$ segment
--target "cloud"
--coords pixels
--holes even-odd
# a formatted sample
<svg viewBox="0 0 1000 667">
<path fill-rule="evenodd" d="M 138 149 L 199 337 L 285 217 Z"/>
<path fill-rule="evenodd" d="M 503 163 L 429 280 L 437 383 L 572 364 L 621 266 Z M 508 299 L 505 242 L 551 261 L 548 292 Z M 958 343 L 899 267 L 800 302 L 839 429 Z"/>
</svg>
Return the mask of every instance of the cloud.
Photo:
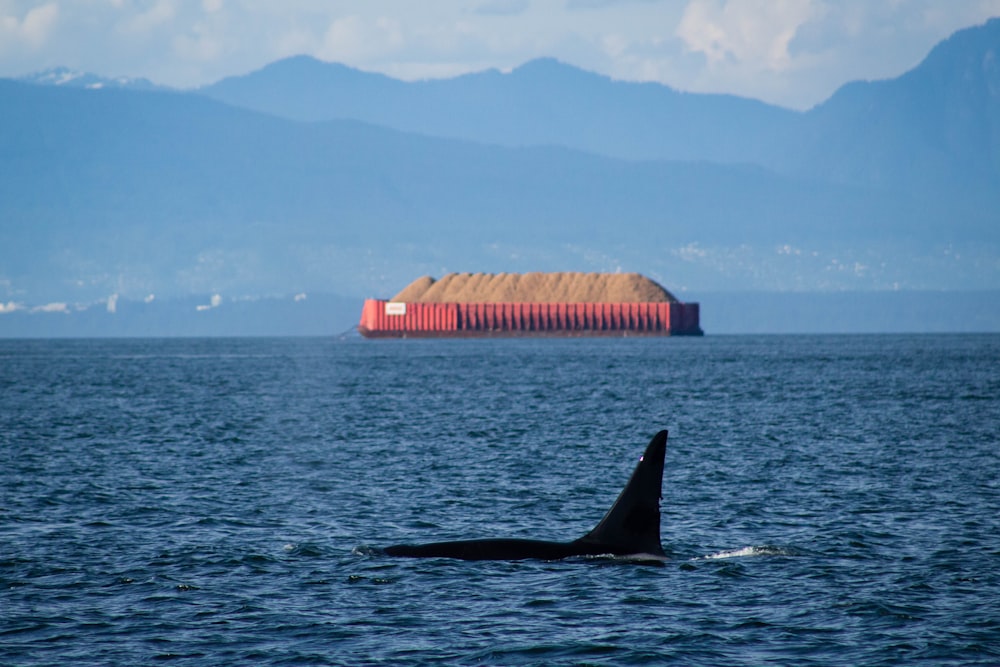
<svg viewBox="0 0 1000 667">
<path fill-rule="evenodd" d="M 600 9 L 630 4 L 643 3 L 650 3 L 658 1 L 656 0 L 568 0 L 566 5 L 568 9 L 573 10 L 584 9 Z"/>
<path fill-rule="evenodd" d="M 177 13 L 173 0 L 159 0 L 146 10 L 137 14 L 130 15 L 120 22 L 118 27 L 123 33 L 137 35 L 144 35 L 172 23 Z"/>
<path fill-rule="evenodd" d="M 172 45 L 175 52 L 184 60 L 191 61 L 214 62 L 222 55 L 224 48 L 222 43 L 213 31 L 203 24 L 198 23 L 192 29 L 192 34 L 181 34 L 174 37 Z"/>
<path fill-rule="evenodd" d="M 529 0 L 487 0 L 478 5 L 475 9 L 475 13 L 482 15 L 493 16 L 510 16 L 520 14 L 527 10 L 530 5 Z"/>
<path fill-rule="evenodd" d="M 369 18 L 354 15 L 333 20 L 325 32 L 322 45 L 317 54 L 320 59 L 337 62 L 349 62 L 385 56 L 401 49 L 405 42 L 402 25 L 398 20 L 383 17 Z"/>
<path fill-rule="evenodd" d="M 675 32 L 689 51 L 704 54 L 710 66 L 722 63 L 747 64 L 753 69 L 780 71 L 788 69 L 792 64 L 789 46 L 803 25 L 820 17 L 826 11 L 822 3 L 812 0 L 691 0 Z"/>
<path fill-rule="evenodd" d="M 106 306 L 107 312 L 112 314 L 116 313 L 117 307 L 117 302 L 119 297 L 120 296 L 116 293 L 109 296 L 106 302 Z"/>
<path fill-rule="evenodd" d="M 0 301 L 0 314 L 6 314 L 15 312 L 21 310 L 25 308 L 23 304 L 11 301 L 9 301 L 5 304 Z"/>
<path fill-rule="evenodd" d="M 22 33 L 27 40 L 34 45 L 38 45 L 44 42 L 49 34 L 59 15 L 59 7 L 54 3 L 49 3 L 40 7 L 34 8 L 27 13 L 22 25 Z"/>
<path fill-rule="evenodd" d="M 307 294 L 305 293 L 299 293 L 294 296 L 294 300 L 295 302 L 299 302 L 303 301 L 307 299 Z"/>
<path fill-rule="evenodd" d="M 172 41 L 172 48 L 182 62 L 214 64 L 225 56 L 228 50 L 243 39 L 236 31 L 231 10 L 226 10 L 222 0 L 203 0 L 201 13 L 188 11 L 177 19 L 178 28 L 175 32 Z M 234 22 L 239 26 L 239 18 Z"/>
<path fill-rule="evenodd" d="M 35 49 L 42 47 L 46 42 L 59 18 L 59 8 L 56 3 L 52 2 L 30 9 L 21 20 L 14 16 L 8 16 L 0 15 L 0 48 L 5 36 L 24 43 Z"/>
</svg>

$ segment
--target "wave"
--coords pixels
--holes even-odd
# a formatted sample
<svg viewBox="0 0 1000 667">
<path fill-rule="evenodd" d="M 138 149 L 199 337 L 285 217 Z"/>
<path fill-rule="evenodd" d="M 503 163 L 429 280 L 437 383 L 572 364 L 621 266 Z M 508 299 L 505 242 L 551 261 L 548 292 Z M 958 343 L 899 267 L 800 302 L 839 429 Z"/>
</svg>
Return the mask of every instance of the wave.
<svg viewBox="0 0 1000 667">
<path fill-rule="evenodd" d="M 737 549 L 725 550 L 719 551 L 705 556 L 697 557 L 691 560 L 711 560 L 750 557 L 771 556 L 795 556 L 800 555 L 799 551 L 792 548 L 773 545 L 762 545 L 758 546 L 749 546 Z"/>
</svg>

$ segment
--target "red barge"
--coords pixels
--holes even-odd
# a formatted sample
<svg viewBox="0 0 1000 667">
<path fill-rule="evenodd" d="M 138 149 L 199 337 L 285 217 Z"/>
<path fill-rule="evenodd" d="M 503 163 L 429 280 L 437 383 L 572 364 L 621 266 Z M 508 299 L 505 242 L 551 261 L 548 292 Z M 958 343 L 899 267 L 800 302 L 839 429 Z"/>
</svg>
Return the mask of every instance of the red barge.
<svg viewBox="0 0 1000 667">
<path fill-rule="evenodd" d="M 450 274 L 439 281 L 426 277 L 420 278 L 390 300 L 371 299 L 365 300 L 358 329 L 367 338 L 492 337 L 544 336 L 559 337 L 590 336 L 644 336 L 703 335 L 699 322 L 699 303 L 682 303 L 656 283 L 637 274 Z"/>
</svg>

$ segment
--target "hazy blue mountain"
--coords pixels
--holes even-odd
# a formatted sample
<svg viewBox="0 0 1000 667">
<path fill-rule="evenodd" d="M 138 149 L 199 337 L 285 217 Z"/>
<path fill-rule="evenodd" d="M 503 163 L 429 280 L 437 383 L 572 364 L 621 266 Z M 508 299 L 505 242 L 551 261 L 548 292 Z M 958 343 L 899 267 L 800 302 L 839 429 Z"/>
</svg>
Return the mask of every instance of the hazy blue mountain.
<svg viewBox="0 0 1000 667">
<path fill-rule="evenodd" d="M 757 167 L 657 161 L 625 161 L 554 147 L 507 148 L 409 134 L 352 121 L 301 123 L 233 107 L 193 94 L 36 86 L 0 81 L 0 202 L 0 275 L 11 298 L 77 300 L 115 293 L 133 296 L 216 292 L 259 294 L 338 290 L 353 296 L 398 289 L 415 271 L 440 273 L 443 266 L 466 270 L 595 269 L 633 268 L 657 273 L 667 282 L 683 268 L 716 288 L 726 275 L 756 275 L 755 280 L 780 281 L 782 272 L 767 264 L 774 250 L 739 255 L 711 254 L 715 247 L 789 247 L 785 270 L 823 272 L 795 254 L 801 246 L 896 241 L 906 239 L 924 249 L 939 242 L 982 242 L 980 219 L 971 214 L 943 235 L 938 224 L 942 212 L 873 191 L 792 180 Z M 908 280 L 886 274 L 861 280 L 867 286 Z"/>
<path fill-rule="evenodd" d="M 794 129 L 784 158 L 776 157 L 771 166 L 839 182 L 863 183 L 887 188 L 940 191 L 943 187 L 965 196 L 1000 192 L 1000 19 L 992 19 L 983 25 L 959 31 L 935 47 L 916 68 L 893 80 L 847 83 L 828 100 L 809 112 Z"/>
<path fill-rule="evenodd" d="M 930 199 L 946 188 L 949 195 L 979 197 L 985 205 L 1000 201 L 992 195 L 1000 186 L 1000 18 L 958 32 L 937 46 L 915 69 L 892 80 L 848 83 L 829 100 L 804 114 L 733 96 L 682 93 L 660 84 L 619 82 L 548 59 L 532 61 L 506 74 L 493 70 L 442 80 L 405 82 L 302 56 L 279 61 L 248 75 L 227 78 L 200 91 L 231 104 L 297 120 L 355 119 L 401 130 L 510 146 L 559 145 L 629 159 L 701 160 L 729 163 L 755 163 L 786 174 L 881 188 L 931 190 Z"/>
<path fill-rule="evenodd" d="M 491 70 L 447 79 L 407 82 L 301 56 L 281 60 L 247 75 L 228 78 L 200 90 L 203 94 L 231 104 L 296 120 L 355 119 L 404 131 L 511 146 L 559 145 L 621 158 L 642 159 L 703 160 L 722 162 L 752 161 L 796 113 L 760 102 L 728 95 L 685 94 L 659 84 L 620 82 L 549 59 L 532 60 L 508 73 Z"/>
<path fill-rule="evenodd" d="M 810 112 L 797 113 L 738 98 L 681 94 L 660 85 L 619 83 L 549 60 L 534 61 L 508 74 L 491 71 L 440 81 L 406 83 L 304 58 L 290 59 L 195 93 L 115 87 L 0 80 L 0 335 L 37 332 L 39 325 L 60 332 L 140 332 L 181 310 L 197 320 L 169 331 L 205 332 L 216 326 L 283 333 L 270 317 L 293 323 L 332 307 L 341 313 L 322 327 L 342 325 L 361 296 L 390 296 L 416 276 L 454 271 L 640 270 L 684 296 L 728 291 L 993 290 L 1000 288 L 999 66 L 1000 20 L 956 34 L 933 50 L 921 65 L 896 80 L 851 84 Z M 90 313 L 84 331 L 69 324 L 77 311 Z M 916 295 L 899 316 L 919 318 Z M 727 327 L 739 326 L 739 313 L 720 314 Z M 741 300 L 718 299 L 728 309 Z"/>
</svg>

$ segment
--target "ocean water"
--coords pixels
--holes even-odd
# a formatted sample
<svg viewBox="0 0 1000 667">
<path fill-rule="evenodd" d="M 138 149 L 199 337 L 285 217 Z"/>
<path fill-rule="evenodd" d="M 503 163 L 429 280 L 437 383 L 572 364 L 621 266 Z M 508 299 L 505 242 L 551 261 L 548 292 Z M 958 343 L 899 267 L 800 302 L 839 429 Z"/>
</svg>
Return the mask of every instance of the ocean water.
<svg viewBox="0 0 1000 667">
<path fill-rule="evenodd" d="M 362 665 L 480 664 L 883 665 L 1000 664 L 1000 336 L 996 335 L 888 336 L 748 336 L 662 339 L 386 341 L 315 339 L 0 340 L 0 665 Z M 670 429 L 663 488 L 662 541 L 670 560 L 658 567 L 605 559 L 487 562 L 388 558 L 377 549 L 388 544 L 482 537 L 575 538 L 590 529 L 614 500 L 653 433 Z"/>
</svg>

